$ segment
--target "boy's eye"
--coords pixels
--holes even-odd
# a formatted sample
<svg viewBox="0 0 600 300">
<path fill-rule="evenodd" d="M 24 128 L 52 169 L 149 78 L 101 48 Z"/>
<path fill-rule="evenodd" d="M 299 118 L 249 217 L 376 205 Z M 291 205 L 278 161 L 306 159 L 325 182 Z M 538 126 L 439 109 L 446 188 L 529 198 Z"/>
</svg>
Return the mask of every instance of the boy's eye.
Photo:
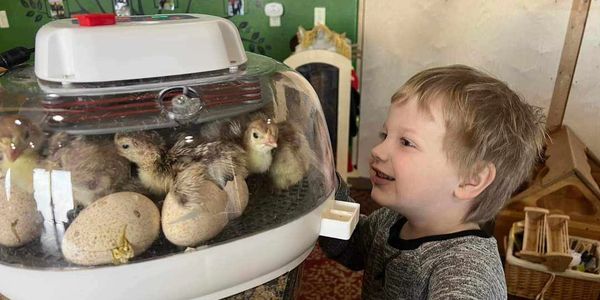
<svg viewBox="0 0 600 300">
<path fill-rule="evenodd" d="M 387 133 L 383 132 L 380 132 L 379 135 L 380 140 L 385 140 L 387 137 Z"/>
<path fill-rule="evenodd" d="M 400 141 L 401 144 L 406 147 L 411 147 L 415 148 L 417 146 L 414 144 L 409 140 L 405 138 L 401 138 Z"/>
</svg>

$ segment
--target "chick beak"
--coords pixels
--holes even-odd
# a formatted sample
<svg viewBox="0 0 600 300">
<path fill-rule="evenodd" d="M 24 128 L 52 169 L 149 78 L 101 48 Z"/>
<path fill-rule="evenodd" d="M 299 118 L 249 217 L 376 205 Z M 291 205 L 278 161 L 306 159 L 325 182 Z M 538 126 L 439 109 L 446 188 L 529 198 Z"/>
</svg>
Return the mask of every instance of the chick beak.
<svg viewBox="0 0 600 300">
<path fill-rule="evenodd" d="M 2 151 L 4 158 L 11 162 L 16 160 L 21 155 L 24 150 L 22 147 L 19 147 L 15 144 L 10 136 L 1 136 L 0 139 L 0 149 L 2 149 Z"/>
<path fill-rule="evenodd" d="M 265 143 L 265 145 L 272 148 L 276 148 L 277 147 L 277 143 L 276 142 L 273 138 L 269 138 Z"/>
<path fill-rule="evenodd" d="M 15 148 L 17 149 L 10 149 L 8 152 L 8 158 L 10 161 L 14 161 L 18 159 L 21 155 L 22 154 L 24 149 L 20 148 Z"/>
</svg>

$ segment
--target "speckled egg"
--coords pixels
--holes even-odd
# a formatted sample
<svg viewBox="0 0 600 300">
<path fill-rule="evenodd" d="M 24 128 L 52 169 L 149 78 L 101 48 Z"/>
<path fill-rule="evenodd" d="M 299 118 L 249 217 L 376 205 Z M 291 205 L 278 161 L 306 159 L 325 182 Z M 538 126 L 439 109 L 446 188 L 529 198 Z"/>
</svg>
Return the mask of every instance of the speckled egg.
<svg viewBox="0 0 600 300">
<path fill-rule="evenodd" d="M 248 187 L 245 180 L 242 176 L 235 176 L 233 181 L 228 181 L 224 189 L 227 194 L 228 198 L 226 209 L 228 216 L 229 220 L 234 219 L 242 215 L 248 203 L 249 195 Z"/>
<path fill-rule="evenodd" d="M 98 265 L 111 263 L 115 257 L 113 255 L 114 251 L 121 251 L 125 246 L 130 245 L 129 249 L 133 250 L 132 256 L 137 256 L 147 250 L 158 236 L 160 231 L 160 213 L 155 204 L 145 196 L 137 193 L 129 192 L 119 192 L 100 198 L 82 211 L 68 228 L 62 242 L 62 251 L 64 256 L 68 261 L 82 265 Z M 123 245 L 125 239 L 128 245 Z"/>
<path fill-rule="evenodd" d="M 5 183 L 3 179 L 0 182 L 0 245 L 8 247 L 18 247 L 26 244 L 36 239 L 40 236 L 42 229 L 43 221 L 41 216 L 37 209 L 37 206 L 32 194 L 19 190 L 16 186 L 10 189 L 9 197 L 6 196 Z"/>
<path fill-rule="evenodd" d="M 180 200 L 171 192 L 167 194 L 162 210 L 162 225 L 163 231 L 167 239 L 172 243 L 179 246 L 194 246 L 215 236 L 222 231 L 229 220 L 226 211 L 227 201 L 228 203 L 227 193 L 210 181 L 198 182 L 198 189 L 203 191 L 196 198 L 186 204 L 182 204 Z"/>
</svg>

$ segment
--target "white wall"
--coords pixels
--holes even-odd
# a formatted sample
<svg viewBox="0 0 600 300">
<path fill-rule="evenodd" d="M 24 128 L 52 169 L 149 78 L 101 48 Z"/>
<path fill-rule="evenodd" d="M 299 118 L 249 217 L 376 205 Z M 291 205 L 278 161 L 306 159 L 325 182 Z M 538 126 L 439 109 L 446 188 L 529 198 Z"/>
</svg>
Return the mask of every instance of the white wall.
<svg viewBox="0 0 600 300">
<path fill-rule="evenodd" d="M 359 141 L 359 176 L 368 177 L 368 161 L 370 150 L 378 141 L 377 133 L 385 118 L 391 95 L 414 73 L 429 67 L 459 63 L 479 68 L 505 81 L 531 104 L 544 107 L 547 112 L 550 103 L 571 7 L 571 0 L 498 0 L 494 1 L 456 0 L 448 1 L 364 0 L 365 8 L 361 105 L 361 119 Z M 572 127 L 594 153 L 600 155 L 600 82 L 600 2 L 593 0 L 564 123 Z"/>
</svg>

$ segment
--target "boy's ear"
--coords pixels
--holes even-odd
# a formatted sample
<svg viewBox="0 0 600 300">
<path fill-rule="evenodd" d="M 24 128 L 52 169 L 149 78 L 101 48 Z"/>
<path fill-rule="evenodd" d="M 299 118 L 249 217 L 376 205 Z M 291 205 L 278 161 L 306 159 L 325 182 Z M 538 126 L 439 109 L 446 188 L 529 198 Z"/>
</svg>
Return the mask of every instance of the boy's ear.
<svg viewBox="0 0 600 300">
<path fill-rule="evenodd" d="M 455 197 L 461 200 L 469 200 L 473 199 L 483 192 L 493 181 L 496 175 L 496 169 L 493 163 L 487 162 L 489 163 L 485 163 L 481 166 L 479 171 L 468 178 L 464 178 L 462 182 L 457 186 L 454 192 Z"/>
</svg>

